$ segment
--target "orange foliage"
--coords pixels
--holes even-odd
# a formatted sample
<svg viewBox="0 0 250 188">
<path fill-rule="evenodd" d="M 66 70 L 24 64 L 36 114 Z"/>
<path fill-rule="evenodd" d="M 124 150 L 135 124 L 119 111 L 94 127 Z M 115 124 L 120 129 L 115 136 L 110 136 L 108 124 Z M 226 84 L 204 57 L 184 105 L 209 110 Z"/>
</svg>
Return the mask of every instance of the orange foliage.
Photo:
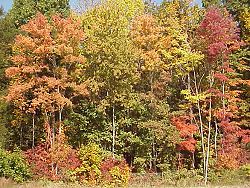
<svg viewBox="0 0 250 188">
<path fill-rule="evenodd" d="M 71 98 L 80 95 L 84 96 L 88 95 L 86 84 L 82 83 L 80 85 L 74 74 L 78 68 L 77 65 L 85 62 L 85 58 L 79 53 L 82 40 L 84 39 L 84 34 L 80 22 L 72 17 L 63 18 L 58 15 L 53 16 L 51 21 L 49 22 L 45 16 L 39 13 L 26 24 L 20 27 L 25 34 L 17 35 L 13 46 L 14 54 L 12 58 L 13 66 L 6 70 L 6 74 L 11 80 L 11 85 L 8 90 L 8 94 L 6 98 L 9 102 L 13 102 L 16 106 L 26 113 L 30 113 L 35 114 L 36 111 L 43 113 L 47 136 L 49 136 L 50 125 L 48 124 L 51 114 L 57 112 L 61 113 L 64 108 L 72 105 Z"/>
<path fill-rule="evenodd" d="M 196 141 L 193 137 L 193 133 L 194 134 L 197 132 L 198 128 L 193 124 L 189 123 L 189 117 L 187 116 L 177 116 L 179 117 L 174 117 L 171 119 L 172 123 L 176 126 L 177 130 L 179 130 L 181 138 L 185 139 L 184 140 L 178 144 L 178 150 L 183 151 L 188 151 L 193 153 L 195 151 Z"/>
</svg>

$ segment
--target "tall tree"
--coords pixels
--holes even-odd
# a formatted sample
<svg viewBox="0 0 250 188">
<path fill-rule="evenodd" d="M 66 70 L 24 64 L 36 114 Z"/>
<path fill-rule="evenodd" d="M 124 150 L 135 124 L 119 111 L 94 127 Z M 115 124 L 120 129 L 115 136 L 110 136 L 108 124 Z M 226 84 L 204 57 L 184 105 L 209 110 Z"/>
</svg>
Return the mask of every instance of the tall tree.
<svg viewBox="0 0 250 188">
<path fill-rule="evenodd" d="M 158 159 L 157 154 L 161 156 L 162 152 L 160 152 L 163 142 L 168 143 L 169 140 L 161 137 L 167 132 L 169 125 L 166 120 L 168 119 L 169 109 L 165 102 L 165 99 L 167 95 L 166 88 L 168 83 L 170 79 L 169 73 L 166 71 L 164 63 L 161 58 L 161 50 L 169 47 L 170 41 L 168 38 L 163 38 L 162 32 L 163 28 L 159 24 L 154 16 L 147 14 L 138 17 L 133 21 L 131 31 L 131 37 L 134 43 L 137 48 L 138 54 L 138 69 L 140 76 L 140 81 L 135 85 L 135 89 L 139 96 L 139 98 L 146 111 L 146 112 L 143 116 L 143 122 L 141 123 L 144 128 L 148 129 L 150 142 L 150 150 L 149 154 L 150 156 L 149 165 L 152 170 L 156 171 L 156 167 Z M 159 132 L 163 132 L 160 135 Z"/>
<path fill-rule="evenodd" d="M 143 4 L 141 0 L 131 1 L 132 0 L 120 1 L 109 0 L 83 14 L 83 26 L 86 33 L 86 41 L 84 44 L 85 48 L 83 51 L 84 56 L 88 57 L 86 66 L 83 67 L 86 69 L 86 79 L 91 80 L 90 90 L 91 88 L 91 97 L 94 103 L 99 104 L 99 108 L 105 111 L 110 119 L 112 126 L 112 150 L 114 154 L 116 130 L 115 123 L 115 115 L 122 106 L 125 106 L 128 97 L 132 90 L 132 83 L 134 83 L 136 78 L 136 66 L 134 62 L 134 51 L 132 43 L 129 37 L 129 23 L 135 15 L 143 11 Z"/>
<path fill-rule="evenodd" d="M 212 124 L 217 132 L 218 127 L 223 131 L 224 137 L 227 133 L 227 128 L 234 129 L 238 129 L 238 127 L 232 122 L 234 117 L 232 113 L 233 109 L 237 108 L 234 103 L 238 99 L 237 91 L 233 91 L 233 87 L 230 87 L 230 79 L 234 77 L 232 73 L 234 71 L 230 63 L 229 56 L 234 51 L 240 48 L 240 43 L 238 33 L 238 29 L 235 22 L 233 20 L 229 15 L 227 11 L 223 11 L 218 8 L 209 8 L 197 31 L 197 35 L 199 40 L 200 50 L 205 54 L 204 65 L 206 68 L 208 75 L 207 85 L 204 89 L 208 96 L 205 97 L 207 102 L 205 102 L 208 110 L 202 109 L 202 113 L 206 112 L 210 116 L 206 119 L 202 116 L 202 121 L 209 126 L 207 126 L 207 142 L 205 170 L 205 184 L 207 181 L 211 144 L 211 140 Z M 214 140 L 216 148 L 216 134 Z"/>
<path fill-rule="evenodd" d="M 164 1 L 159 9 L 158 15 L 159 22 L 163 30 L 163 36 L 170 41 L 169 47 L 162 49 L 162 57 L 165 65 L 165 69 L 169 70 L 171 77 L 171 81 L 169 84 L 169 89 L 171 94 L 168 101 L 172 112 L 178 111 L 179 115 L 190 118 L 189 123 L 183 123 L 189 125 L 193 125 L 194 121 L 193 114 L 192 104 L 184 104 L 182 96 L 180 95 L 182 90 L 191 90 L 191 86 L 192 82 L 191 77 L 193 73 L 192 71 L 200 65 L 203 59 L 202 53 L 194 49 L 193 44 L 194 39 L 195 35 L 195 31 L 201 18 L 202 14 L 201 10 L 197 6 L 191 7 L 190 4 L 191 1 L 187 0 L 183 1 L 176 0 L 172 1 Z M 201 146 L 203 155 L 203 162 L 204 160 L 204 150 L 203 125 L 199 118 L 199 123 L 195 125 L 200 128 L 201 143 L 199 145 Z M 189 157 L 192 157 L 192 163 L 194 166 L 194 151 L 188 153 Z M 198 109 L 200 109 L 200 103 L 196 103 Z M 198 94 L 198 90 L 194 90 Z M 176 124 L 174 120 L 172 124 Z M 178 85 L 178 87 L 174 86 Z"/>
<path fill-rule="evenodd" d="M 0 59 L 0 75 L 1 81 L 0 79 L 1 90 L 6 94 L 6 89 L 8 82 L 8 78 L 6 78 L 4 73 L 5 69 L 12 65 L 12 62 L 8 59 L 12 54 L 12 44 L 13 46 L 15 36 L 20 33 L 19 29 L 21 25 L 27 23 L 31 18 L 35 16 L 37 12 L 41 12 L 49 18 L 55 13 L 59 13 L 65 16 L 69 15 L 69 1 L 67 0 L 60 1 L 36 0 L 26 0 L 22 1 L 18 0 L 15 0 L 11 9 L 4 17 L 1 17 L 0 25 L 1 29 L 1 36 Z M 20 117 L 14 116 L 10 117 L 6 114 L 5 117 L 9 117 L 5 122 L 5 126 L 10 128 L 10 135 L 11 134 L 15 134 L 15 132 L 20 136 L 20 140 L 24 140 L 21 137 L 24 135 L 13 129 L 20 129 L 21 133 L 23 129 L 30 127 L 25 125 L 27 123 L 20 123 L 24 121 L 20 121 L 16 125 L 15 127 L 10 127 L 11 122 L 18 122 L 14 119 Z M 9 111 L 13 111 L 12 106 L 4 105 L 5 101 L 2 101 L 3 105 L 2 106 L 8 107 Z M 25 122 L 34 121 L 29 118 L 25 118 Z M 22 115 L 22 113 L 18 113 L 16 114 Z M 7 113 L 7 110 L 2 110 Z"/>
<path fill-rule="evenodd" d="M 28 113 L 33 115 L 33 117 L 40 115 L 42 116 L 46 133 L 47 144 L 50 146 L 54 144 L 56 132 L 59 136 L 63 133 L 62 115 L 64 108 L 72 104 L 71 99 L 76 93 L 84 95 L 87 93 L 84 84 L 79 85 L 76 81 L 75 72 L 78 69 L 76 65 L 85 61 L 85 60 L 79 53 L 80 47 L 80 43 L 83 38 L 83 32 L 78 21 L 75 20 L 71 17 L 64 19 L 56 15 L 52 17 L 53 22 L 49 23 L 45 16 L 39 13 L 36 17 L 20 28 L 28 35 L 21 34 L 16 37 L 14 46 L 15 52 L 11 58 L 13 63 L 13 66 L 6 69 L 6 74 L 11 80 L 11 82 L 6 99 L 23 112 Z"/>
</svg>

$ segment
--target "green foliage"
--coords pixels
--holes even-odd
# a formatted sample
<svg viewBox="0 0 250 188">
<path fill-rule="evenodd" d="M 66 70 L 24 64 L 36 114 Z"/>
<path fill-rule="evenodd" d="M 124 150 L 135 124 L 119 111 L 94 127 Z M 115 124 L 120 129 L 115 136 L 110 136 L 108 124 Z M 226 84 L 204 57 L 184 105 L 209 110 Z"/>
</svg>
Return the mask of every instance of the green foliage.
<svg viewBox="0 0 250 188">
<path fill-rule="evenodd" d="M 27 163 L 19 150 L 17 150 L 11 153 L 2 149 L 0 149 L 0 176 L 13 179 L 13 180 L 18 182 L 22 182 L 31 178 L 31 174 Z"/>
<path fill-rule="evenodd" d="M 235 185 L 240 186 L 238 185 L 243 185 L 247 182 L 249 182 L 249 164 L 238 169 L 232 170 L 223 169 L 218 171 L 211 169 L 210 174 L 210 180 L 211 184 L 218 185 L 222 185 L 226 186 L 231 185 Z"/>
<path fill-rule="evenodd" d="M 86 39 L 83 44 L 85 47 L 82 52 L 85 57 L 88 57 L 86 64 L 82 65 L 85 70 L 82 79 L 88 79 L 90 82 L 89 87 L 94 100 L 99 101 L 99 109 L 104 110 L 116 103 L 124 103 L 124 99 L 126 99 L 131 91 L 132 85 L 136 79 L 136 65 L 133 63 L 135 58 L 134 55 L 134 48 L 129 37 L 129 21 L 140 11 L 140 0 L 136 1 L 127 1 L 128 4 L 125 4 L 126 1 L 114 1 L 110 0 L 105 3 L 90 10 L 83 14 L 82 17 L 84 30 L 86 34 Z"/>
<path fill-rule="evenodd" d="M 248 164 L 243 166 L 240 168 L 240 169 L 244 175 L 248 178 L 250 178 L 250 164 Z"/>
<path fill-rule="evenodd" d="M 99 111 L 98 112 L 97 105 L 93 104 L 89 104 L 87 100 L 81 100 L 73 109 L 73 110 L 68 116 L 67 120 L 64 121 L 65 127 L 65 134 L 68 136 L 69 140 L 68 140 L 71 145 L 78 148 L 82 145 L 86 145 L 91 142 L 94 142 L 99 144 L 103 146 L 104 148 L 109 146 L 110 144 L 111 136 L 109 133 L 109 129 L 106 117 L 104 113 Z"/>
<path fill-rule="evenodd" d="M 7 118 L 8 114 L 6 112 L 7 110 L 6 103 L 5 103 L 0 100 L 0 114 L 2 114 L 2 116 L 0 116 L 0 148 L 4 148 L 6 144 L 8 136 L 8 129 L 6 127 L 7 122 Z"/>
<path fill-rule="evenodd" d="M 203 7 L 207 7 L 205 8 L 212 6 L 218 6 L 222 4 L 222 1 L 220 0 L 202 0 L 202 3 Z"/>
<path fill-rule="evenodd" d="M 1 113 L 0 120 L 0 147 L 5 146 L 4 142 L 8 140 L 7 135 L 8 131 L 7 129 L 10 122 L 11 113 L 8 108 L 10 108 L 6 102 L 3 98 L 3 97 L 6 93 L 6 89 L 8 84 L 9 84 L 9 80 L 6 78 L 5 73 L 6 68 L 10 65 L 9 56 L 11 55 L 12 51 L 12 44 L 14 36 L 16 35 L 18 31 L 15 26 L 12 19 L 4 14 L 0 16 L 0 115 Z"/>
<path fill-rule="evenodd" d="M 49 17 L 55 13 L 59 13 L 65 16 L 69 14 L 69 0 L 59 0 L 61 1 L 53 0 L 14 0 L 12 8 L 8 14 L 14 22 L 16 25 L 18 27 L 24 24 L 25 24 L 37 14 L 37 12 L 44 14 Z"/>
<path fill-rule="evenodd" d="M 174 186 L 186 187 L 189 186 L 198 185 L 202 184 L 203 177 L 202 174 L 201 170 L 197 169 L 198 170 L 188 170 L 184 168 L 176 171 L 170 171 L 168 170 L 163 172 L 163 177 L 166 184 Z"/>
</svg>

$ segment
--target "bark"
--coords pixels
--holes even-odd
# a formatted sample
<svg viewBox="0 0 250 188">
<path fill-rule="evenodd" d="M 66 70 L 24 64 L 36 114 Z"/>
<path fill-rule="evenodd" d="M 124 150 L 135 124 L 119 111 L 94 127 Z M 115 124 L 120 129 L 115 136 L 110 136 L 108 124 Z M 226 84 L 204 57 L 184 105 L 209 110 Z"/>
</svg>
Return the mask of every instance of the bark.
<svg viewBox="0 0 250 188">
<path fill-rule="evenodd" d="M 190 117 L 191 124 L 193 124 L 193 110 L 191 106 L 189 109 L 190 113 L 189 111 L 191 119 Z M 194 170 L 195 167 L 195 155 L 193 151 L 192 156 L 192 164 L 191 165 Z M 191 81 L 189 73 L 188 76 L 188 90 L 191 91 Z"/>
<path fill-rule="evenodd" d="M 112 151 L 113 159 L 115 156 L 114 157 L 115 154 L 115 109 L 113 105 L 112 112 Z"/>
<path fill-rule="evenodd" d="M 208 171 L 209 163 L 210 149 L 210 145 L 211 129 L 212 113 L 212 98 L 210 94 L 209 103 L 209 115 L 208 130 L 207 146 L 206 164 L 205 167 L 205 185 L 207 184 L 208 178 Z M 212 88 L 213 82 L 212 75 L 210 72 L 210 89 Z"/>
<path fill-rule="evenodd" d="M 217 147 L 217 143 L 218 129 L 218 125 L 216 119 L 215 120 L 215 158 L 217 161 L 218 155 Z"/>
<path fill-rule="evenodd" d="M 22 148 L 23 134 L 23 129 L 21 125 L 20 130 L 20 148 Z"/>
<path fill-rule="evenodd" d="M 203 126 L 202 115 L 201 111 L 200 102 L 198 98 L 197 105 L 199 118 L 200 126 L 201 142 L 202 147 L 203 161 L 203 165 L 204 175 L 205 177 L 205 173 L 206 165 L 205 167 L 206 159 L 205 153 L 204 138 Z M 196 95 L 198 95 L 198 91 L 197 82 L 196 73 L 194 69 L 193 68 L 194 79 L 195 89 Z"/>
<path fill-rule="evenodd" d="M 60 138 L 62 131 L 62 110 L 64 109 L 60 108 L 59 111 L 59 127 L 58 128 L 59 130 L 58 135 L 59 133 L 59 138 Z"/>
<path fill-rule="evenodd" d="M 33 113 L 32 122 L 32 149 L 34 149 L 35 141 L 35 113 Z"/>
<path fill-rule="evenodd" d="M 225 81 L 223 81 L 222 84 L 222 91 L 223 95 L 222 97 L 223 111 L 223 115 L 225 119 L 225 107 L 226 109 L 225 100 L 225 96 L 224 98 L 225 92 Z M 223 67 L 223 71 L 222 71 L 224 75 L 225 71 Z"/>
</svg>

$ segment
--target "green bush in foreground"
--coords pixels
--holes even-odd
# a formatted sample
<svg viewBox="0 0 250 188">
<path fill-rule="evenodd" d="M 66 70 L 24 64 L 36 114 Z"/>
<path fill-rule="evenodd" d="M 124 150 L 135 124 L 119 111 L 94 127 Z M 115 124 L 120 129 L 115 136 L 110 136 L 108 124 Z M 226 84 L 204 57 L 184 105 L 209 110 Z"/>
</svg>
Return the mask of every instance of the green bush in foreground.
<svg viewBox="0 0 250 188">
<path fill-rule="evenodd" d="M 0 176 L 3 177 L 10 178 L 17 182 L 22 182 L 30 178 L 31 176 L 31 174 L 28 165 L 23 157 L 19 151 L 15 151 L 11 153 L 0 148 Z"/>
</svg>

